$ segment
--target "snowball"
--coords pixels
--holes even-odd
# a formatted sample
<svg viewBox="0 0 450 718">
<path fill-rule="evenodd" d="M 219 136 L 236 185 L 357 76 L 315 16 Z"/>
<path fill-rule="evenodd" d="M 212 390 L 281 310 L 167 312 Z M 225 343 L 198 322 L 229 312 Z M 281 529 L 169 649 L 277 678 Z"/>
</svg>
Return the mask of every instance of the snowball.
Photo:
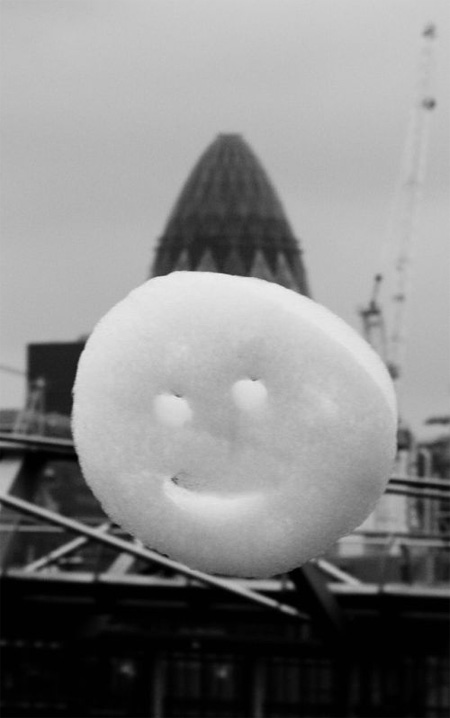
<svg viewBox="0 0 450 718">
<path fill-rule="evenodd" d="M 383 363 L 361 337 L 331 312 L 304 296 L 264 280 L 203 272 L 177 272 L 147 281 L 106 314 L 90 336 L 79 363 L 74 391 L 73 432 L 84 477 L 110 516 L 148 546 L 194 568 L 223 575 L 265 577 L 289 571 L 326 550 L 329 545 L 361 524 L 385 489 L 395 455 L 397 414 L 393 386 Z"/>
</svg>

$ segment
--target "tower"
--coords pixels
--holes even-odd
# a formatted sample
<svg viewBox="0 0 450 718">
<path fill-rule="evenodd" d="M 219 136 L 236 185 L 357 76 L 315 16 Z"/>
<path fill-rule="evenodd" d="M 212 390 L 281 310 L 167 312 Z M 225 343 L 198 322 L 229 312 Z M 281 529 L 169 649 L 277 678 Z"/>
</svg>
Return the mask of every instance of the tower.
<svg viewBox="0 0 450 718">
<path fill-rule="evenodd" d="M 239 134 L 220 134 L 203 153 L 190 174 L 176 202 L 159 242 L 151 272 L 152 276 L 163 275 L 176 270 L 203 271 L 214 271 L 231 274 L 257 277 L 278 283 L 309 297 L 309 287 L 298 241 L 294 236 L 278 196 L 260 162 L 244 139 Z"/>
</svg>

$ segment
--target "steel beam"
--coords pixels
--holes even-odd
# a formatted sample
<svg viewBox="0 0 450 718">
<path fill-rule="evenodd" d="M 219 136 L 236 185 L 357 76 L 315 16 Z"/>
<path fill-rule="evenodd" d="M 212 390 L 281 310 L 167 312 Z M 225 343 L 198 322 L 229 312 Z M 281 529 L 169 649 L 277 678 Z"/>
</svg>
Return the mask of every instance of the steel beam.
<svg viewBox="0 0 450 718">
<path fill-rule="evenodd" d="M 8 432 L 0 432 L 0 448 L 27 451 L 64 454 L 75 459 L 76 455 L 73 440 L 42 435 L 24 434 L 20 434 Z"/>
<path fill-rule="evenodd" d="M 0 491 L 3 493 L 9 493 L 20 471 L 23 461 L 23 455 L 13 455 L 0 460 Z"/>
<path fill-rule="evenodd" d="M 345 617 L 336 599 L 328 587 L 324 577 L 317 566 L 310 562 L 289 573 L 289 575 L 297 590 L 298 600 L 300 608 L 305 607 L 310 614 L 313 621 L 316 620 L 317 625 L 324 635 L 324 639 L 333 646 L 340 647 L 345 647 L 345 640 L 347 636 L 347 630 Z"/>
<path fill-rule="evenodd" d="M 28 515 L 43 521 L 63 527 L 71 532 L 88 538 L 113 548 L 121 552 L 127 553 L 151 563 L 155 563 L 209 586 L 238 596 L 254 604 L 274 610 L 280 614 L 297 619 L 305 619 L 309 617 L 293 606 L 281 603 L 275 600 L 241 586 L 238 582 L 219 578 L 190 568 L 185 565 L 163 556 L 152 550 L 142 547 L 108 534 L 101 533 L 96 529 L 70 518 L 37 506 L 32 503 L 18 498 L 2 494 L 0 498 L 1 503 L 23 514 Z"/>
<path fill-rule="evenodd" d="M 347 572 L 339 568 L 330 562 L 324 559 L 317 559 L 312 562 L 324 573 L 331 577 L 349 585 L 359 585 L 363 582 Z"/>
<path fill-rule="evenodd" d="M 62 545 L 23 567 L 22 570 L 27 573 L 39 570 L 78 550 L 88 543 L 90 538 L 82 536 L 84 537 L 79 537 Z M 106 531 L 112 526 L 111 522 L 105 522 L 99 526 L 96 530 L 99 533 Z"/>
</svg>

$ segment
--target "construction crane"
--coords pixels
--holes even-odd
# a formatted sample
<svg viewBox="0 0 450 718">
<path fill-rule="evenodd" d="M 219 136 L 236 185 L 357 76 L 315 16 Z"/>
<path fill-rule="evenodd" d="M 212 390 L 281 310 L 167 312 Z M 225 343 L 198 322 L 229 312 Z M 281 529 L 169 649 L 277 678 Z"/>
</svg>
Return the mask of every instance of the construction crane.
<svg viewBox="0 0 450 718">
<path fill-rule="evenodd" d="M 399 393 L 399 382 L 402 375 L 407 335 L 406 311 L 410 291 L 412 262 L 415 240 L 417 218 L 424 180 L 429 130 L 429 118 L 436 105 L 436 101 L 431 92 L 431 86 L 436 30 L 434 24 L 427 24 L 422 33 L 422 44 L 419 61 L 417 84 L 407 135 L 399 181 L 395 194 L 390 221 L 383 251 L 382 264 L 388 249 L 395 243 L 397 252 L 393 282 L 394 287 L 391 328 L 387 327 L 382 305 L 379 298 L 382 284 L 385 278 L 382 270 L 374 276 L 372 295 L 366 307 L 360 310 L 364 336 L 384 360 Z"/>
</svg>

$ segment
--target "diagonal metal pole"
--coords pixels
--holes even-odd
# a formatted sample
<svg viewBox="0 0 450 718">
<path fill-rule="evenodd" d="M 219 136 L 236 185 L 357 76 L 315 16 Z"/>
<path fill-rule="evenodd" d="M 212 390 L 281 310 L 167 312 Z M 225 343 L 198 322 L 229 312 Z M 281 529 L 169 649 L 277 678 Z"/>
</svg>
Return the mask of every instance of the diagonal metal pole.
<svg viewBox="0 0 450 718">
<path fill-rule="evenodd" d="M 450 495 L 448 491 L 436 490 L 431 489 L 427 490 L 420 489 L 420 490 L 409 489 L 408 487 L 398 487 L 398 489 L 395 485 L 391 487 L 389 485 L 385 494 L 408 496 L 412 498 L 433 499 L 450 500 Z"/>
<path fill-rule="evenodd" d="M 39 570 L 76 551 L 85 545 L 91 540 L 87 537 L 81 536 L 61 545 L 55 549 L 23 567 L 22 571 L 29 573 Z M 102 533 L 108 530 L 112 526 L 111 522 L 105 522 L 99 526 L 96 530 L 98 533 Z"/>
<path fill-rule="evenodd" d="M 72 439 L 38 435 L 34 434 L 21 434 L 13 432 L 0 432 L 0 442 L 4 448 L 9 449 L 16 448 L 24 450 L 37 451 L 61 452 L 75 457 L 74 443 Z"/>
<path fill-rule="evenodd" d="M 152 563 L 157 563 L 176 572 L 207 585 L 239 596 L 251 602 L 276 611 L 286 616 L 304 619 L 309 617 L 289 604 L 285 604 L 246 588 L 231 580 L 222 579 L 190 568 L 185 565 L 161 555 L 156 552 L 111 535 L 103 533 L 82 523 L 19 498 L 10 495 L 0 494 L 0 503 L 25 514 L 55 525 L 61 526 L 74 533 L 80 535 Z"/>
<path fill-rule="evenodd" d="M 427 489 L 438 489 L 446 491 L 450 494 L 450 482 L 446 479 L 442 479 L 435 477 L 427 477 L 407 476 L 393 475 L 390 479 L 389 486 L 399 486 L 412 487 L 420 489 L 426 488 Z"/>
<path fill-rule="evenodd" d="M 353 576 L 347 572 L 339 568 L 330 562 L 321 558 L 319 558 L 312 561 L 311 563 L 315 564 L 321 571 L 329 576 L 342 582 L 348 585 L 362 585 L 362 581 Z"/>
</svg>

